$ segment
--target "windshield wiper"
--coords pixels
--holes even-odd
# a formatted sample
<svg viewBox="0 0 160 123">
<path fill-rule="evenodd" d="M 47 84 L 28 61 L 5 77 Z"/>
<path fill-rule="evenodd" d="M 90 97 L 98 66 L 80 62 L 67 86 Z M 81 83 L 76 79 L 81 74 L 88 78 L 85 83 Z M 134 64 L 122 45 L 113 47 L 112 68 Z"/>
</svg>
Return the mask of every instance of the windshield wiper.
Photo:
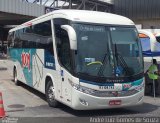
<svg viewBox="0 0 160 123">
<path fill-rule="evenodd" d="M 108 53 L 105 53 L 104 58 L 103 56 L 102 64 L 98 72 L 98 76 L 102 76 L 103 74 L 103 72 L 109 59 L 109 57 Z M 106 60 L 106 58 L 107 58 L 107 59 Z"/>
<path fill-rule="evenodd" d="M 107 45 L 107 50 L 105 54 L 104 55 L 104 56 L 102 60 L 102 64 L 99 70 L 97 75 L 100 76 L 102 76 L 104 71 L 106 67 L 106 65 L 108 62 L 108 60 L 109 62 L 112 56 L 110 55 L 112 54 L 110 49 L 109 51 L 109 45 Z"/>
<path fill-rule="evenodd" d="M 127 72 L 125 73 L 131 75 L 132 73 L 129 68 L 126 62 L 123 57 L 120 53 L 118 53 L 117 49 L 117 45 L 115 42 L 115 56 L 117 63 L 117 68 L 120 63 L 121 67 L 123 67 L 123 69 Z M 121 62 L 118 62 L 119 61 Z"/>
</svg>

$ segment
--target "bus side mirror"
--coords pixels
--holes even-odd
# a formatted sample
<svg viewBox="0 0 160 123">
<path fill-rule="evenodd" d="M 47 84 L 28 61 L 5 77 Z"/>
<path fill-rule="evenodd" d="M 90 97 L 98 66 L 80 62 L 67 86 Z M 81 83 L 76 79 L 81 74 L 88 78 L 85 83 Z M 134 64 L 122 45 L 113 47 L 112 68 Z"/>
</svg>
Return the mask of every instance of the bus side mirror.
<svg viewBox="0 0 160 123">
<path fill-rule="evenodd" d="M 61 28 L 67 31 L 69 38 L 70 44 L 70 48 L 73 50 L 77 50 L 77 38 L 75 30 L 73 29 L 74 28 L 69 25 L 62 25 Z"/>
</svg>

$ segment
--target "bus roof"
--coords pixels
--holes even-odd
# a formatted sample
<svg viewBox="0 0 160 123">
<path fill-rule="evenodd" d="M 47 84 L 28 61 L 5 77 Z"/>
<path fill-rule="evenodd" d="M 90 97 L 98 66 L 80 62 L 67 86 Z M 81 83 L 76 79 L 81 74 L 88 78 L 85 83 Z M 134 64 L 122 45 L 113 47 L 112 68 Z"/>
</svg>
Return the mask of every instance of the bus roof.
<svg viewBox="0 0 160 123">
<path fill-rule="evenodd" d="M 103 12 L 94 11 L 82 10 L 71 10 L 65 9 L 67 10 L 56 10 L 47 14 L 41 16 L 25 23 L 16 27 L 16 28 L 11 29 L 10 32 L 18 29 L 26 27 L 32 25 L 49 20 L 55 17 L 64 18 L 68 19 L 72 21 L 83 22 L 93 23 L 104 24 L 123 25 L 134 25 L 134 22 L 127 18 L 119 15 Z"/>
</svg>

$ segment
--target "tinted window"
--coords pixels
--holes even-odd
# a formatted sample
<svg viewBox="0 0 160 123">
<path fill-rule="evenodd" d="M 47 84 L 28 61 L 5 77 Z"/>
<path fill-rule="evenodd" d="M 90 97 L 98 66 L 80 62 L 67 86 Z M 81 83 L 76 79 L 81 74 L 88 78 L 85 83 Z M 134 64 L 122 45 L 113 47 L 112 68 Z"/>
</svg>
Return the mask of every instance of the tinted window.
<svg viewBox="0 0 160 123">
<path fill-rule="evenodd" d="M 145 51 L 151 51 L 150 40 L 150 39 L 147 35 L 143 34 L 139 34 L 139 36 L 142 46 L 142 50 Z"/>
<path fill-rule="evenodd" d="M 156 36 L 157 43 L 158 41 L 160 44 L 160 36 Z"/>
<path fill-rule="evenodd" d="M 22 47 L 22 40 L 20 39 L 21 31 L 22 30 L 17 30 L 15 33 L 14 46 L 16 48 Z"/>
<path fill-rule="evenodd" d="M 156 36 L 156 41 L 157 41 L 155 45 L 155 51 L 160 52 L 160 36 Z"/>
<path fill-rule="evenodd" d="M 14 39 L 14 32 L 10 32 L 8 35 L 7 42 L 8 40 L 8 47 L 13 47 L 14 45 L 14 41 L 13 43 Z"/>
<path fill-rule="evenodd" d="M 61 63 L 66 69 L 71 70 L 71 61 L 70 48 L 69 39 L 67 31 L 66 31 L 60 27 L 62 26 L 60 25 L 65 25 L 67 24 L 68 26 L 69 22 L 68 20 L 59 18 L 60 19 L 54 19 L 54 23 L 55 33 L 56 41 L 58 56 Z"/>
<path fill-rule="evenodd" d="M 14 46 L 16 48 L 31 48 L 46 49 L 50 51 L 50 53 L 54 54 L 53 53 L 53 45 L 52 36 L 51 25 L 51 21 L 47 21 L 42 23 L 34 25 L 33 25 L 29 27 L 24 28 L 16 31 L 15 38 L 14 43 L 15 41 Z"/>
</svg>

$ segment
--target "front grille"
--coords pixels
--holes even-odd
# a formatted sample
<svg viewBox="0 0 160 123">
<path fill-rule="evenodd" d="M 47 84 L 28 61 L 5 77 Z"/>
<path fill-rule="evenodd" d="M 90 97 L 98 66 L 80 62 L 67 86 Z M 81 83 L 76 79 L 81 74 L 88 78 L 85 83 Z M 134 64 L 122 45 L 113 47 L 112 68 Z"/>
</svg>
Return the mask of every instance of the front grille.
<svg viewBox="0 0 160 123">
<path fill-rule="evenodd" d="M 135 94 L 139 92 L 138 90 L 129 90 L 127 91 L 95 91 L 92 93 L 91 94 L 91 95 L 99 97 L 121 97 L 130 96 Z"/>
</svg>

